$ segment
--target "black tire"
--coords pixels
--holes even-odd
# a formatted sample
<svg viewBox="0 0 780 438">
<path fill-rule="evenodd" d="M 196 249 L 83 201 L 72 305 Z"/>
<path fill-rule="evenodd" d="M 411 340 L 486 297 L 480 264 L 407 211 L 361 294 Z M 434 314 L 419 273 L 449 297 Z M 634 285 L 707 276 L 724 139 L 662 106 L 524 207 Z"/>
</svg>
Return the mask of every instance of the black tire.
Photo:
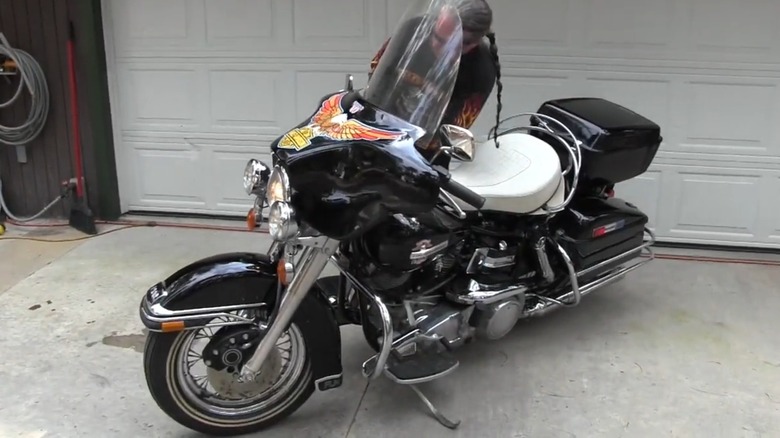
<svg viewBox="0 0 780 438">
<path fill-rule="evenodd" d="M 176 367 L 182 364 L 177 360 L 180 349 L 186 344 L 187 338 L 195 335 L 191 330 L 186 332 L 164 334 L 160 333 L 150 333 L 147 339 L 144 352 L 144 369 L 148 388 L 158 406 L 169 416 L 183 426 L 198 432 L 214 436 L 228 436 L 241 435 L 260 431 L 269 427 L 289 416 L 308 400 L 315 388 L 312 373 L 311 361 L 307 348 L 307 341 L 301 333 L 302 347 L 302 370 L 290 385 L 289 390 L 280 400 L 263 411 L 229 416 L 208 411 L 196 405 L 183 393 L 180 381 L 175 377 Z M 296 324 L 291 324 L 290 329 L 297 330 Z"/>
</svg>

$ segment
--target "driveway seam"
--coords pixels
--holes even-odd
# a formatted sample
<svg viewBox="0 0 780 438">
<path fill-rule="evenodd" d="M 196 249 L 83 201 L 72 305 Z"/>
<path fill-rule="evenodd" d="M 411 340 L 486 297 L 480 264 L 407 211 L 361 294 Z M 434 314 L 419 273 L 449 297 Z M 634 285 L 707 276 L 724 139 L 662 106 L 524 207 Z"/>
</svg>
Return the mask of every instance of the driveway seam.
<svg viewBox="0 0 780 438">
<path fill-rule="evenodd" d="M 359 412 L 371 382 L 367 381 L 363 391 L 360 398 L 359 402 L 354 412 L 348 428 L 344 437 L 348 438 L 352 428 L 356 421 L 357 416 Z"/>
</svg>

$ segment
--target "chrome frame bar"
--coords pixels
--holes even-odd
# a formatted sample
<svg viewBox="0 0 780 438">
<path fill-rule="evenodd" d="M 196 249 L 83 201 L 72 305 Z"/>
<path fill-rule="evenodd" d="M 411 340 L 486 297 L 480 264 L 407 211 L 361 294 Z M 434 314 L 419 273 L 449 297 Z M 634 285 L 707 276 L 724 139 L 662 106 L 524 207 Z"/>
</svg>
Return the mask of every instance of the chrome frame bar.
<svg viewBox="0 0 780 438">
<path fill-rule="evenodd" d="M 150 307 L 152 313 L 148 319 L 155 322 L 163 322 L 171 320 L 176 320 L 199 319 L 208 317 L 212 314 L 222 313 L 237 310 L 241 310 L 266 307 L 266 303 L 257 303 L 259 304 L 222 306 L 192 309 L 178 310 L 170 310 L 159 304 L 155 304 Z"/>
<path fill-rule="evenodd" d="M 358 291 L 373 301 L 373 303 L 379 311 L 382 322 L 382 338 L 379 352 L 363 363 L 364 375 L 370 379 L 373 380 L 381 376 L 385 368 L 387 361 L 392 350 L 396 345 L 406 340 L 410 333 L 419 332 L 416 328 L 394 342 L 394 332 L 392 324 L 392 318 L 387 307 L 381 298 L 374 294 L 362 285 L 347 269 L 338 256 L 334 255 L 329 259 L 333 264 L 350 282 Z M 366 372 L 367 363 L 377 356 L 377 360 L 373 370 Z"/>
<path fill-rule="evenodd" d="M 264 303 L 257 304 L 222 306 L 172 311 L 159 304 L 155 304 L 147 308 L 143 305 L 142 310 L 145 319 L 154 323 L 179 322 L 197 320 L 212 320 L 216 318 L 226 318 L 230 319 L 229 321 L 209 322 L 205 324 L 188 326 L 182 330 L 193 330 L 208 327 L 217 327 L 230 326 L 255 323 L 253 319 L 234 314 L 228 313 L 227 312 L 239 310 L 251 310 L 258 309 L 268 306 Z M 148 329 L 154 332 L 162 332 L 162 329 Z"/>
</svg>

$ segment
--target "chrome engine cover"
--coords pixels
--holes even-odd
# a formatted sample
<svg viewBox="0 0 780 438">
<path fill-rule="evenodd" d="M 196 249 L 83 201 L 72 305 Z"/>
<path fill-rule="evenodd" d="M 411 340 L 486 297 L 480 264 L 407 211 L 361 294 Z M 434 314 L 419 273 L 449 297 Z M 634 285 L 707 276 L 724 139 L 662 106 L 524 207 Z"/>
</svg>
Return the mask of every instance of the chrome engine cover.
<svg viewBox="0 0 780 438">
<path fill-rule="evenodd" d="M 457 348 L 463 344 L 474 335 L 474 328 L 470 326 L 469 321 L 475 306 L 461 306 L 455 305 L 445 302 L 440 302 L 421 314 L 423 315 L 417 318 L 417 326 L 421 333 L 422 337 L 444 341 L 450 347 Z"/>
<path fill-rule="evenodd" d="M 476 334 L 478 337 L 490 340 L 497 340 L 502 338 L 508 334 L 514 327 L 523 314 L 525 300 L 523 295 L 519 295 L 494 303 L 477 305 L 473 315 L 474 325 L 476 328 Z"/>
</svg>

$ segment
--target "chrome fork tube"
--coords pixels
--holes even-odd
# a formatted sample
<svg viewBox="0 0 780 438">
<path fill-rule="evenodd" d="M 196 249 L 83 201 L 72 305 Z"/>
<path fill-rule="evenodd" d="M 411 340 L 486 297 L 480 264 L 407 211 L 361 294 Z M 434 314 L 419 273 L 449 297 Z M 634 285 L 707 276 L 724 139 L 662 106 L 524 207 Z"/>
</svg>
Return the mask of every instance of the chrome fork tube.
<svg viewBox="0 0 780 438">
<path fill-rule="evenodd" d="M 292 319 L 297 309 L 325 267 L 331 255 L 338 246 L 338 241 L 329 239 L 317 247 L 306 247 L 301 255 L 299 266 L 295 270 L 295 275 L 281 298 L 278 313 L 271 325 L 267 330 L 254 354 L 248 360 L 242 369 L 241 376 L 244 380 L 253 380 L 279 338 Z"/>
</svg>

